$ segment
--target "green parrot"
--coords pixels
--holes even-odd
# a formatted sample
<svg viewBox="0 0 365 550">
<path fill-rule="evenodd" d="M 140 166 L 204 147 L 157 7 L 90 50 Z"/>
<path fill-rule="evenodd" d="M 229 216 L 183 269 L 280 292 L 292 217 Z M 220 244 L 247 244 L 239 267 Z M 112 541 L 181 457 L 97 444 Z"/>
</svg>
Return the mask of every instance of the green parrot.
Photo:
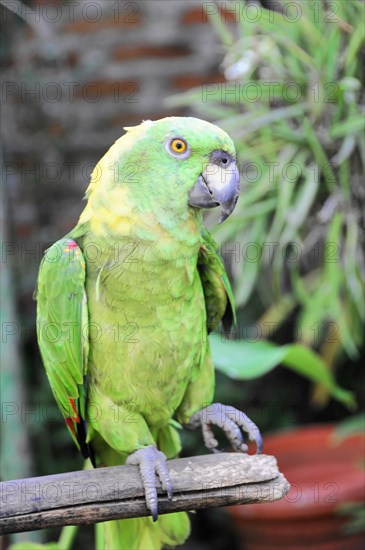
<svg viewBox="0 0 365 550">
<path fill-rule="evenodd" d="M 188 117 L 170 117 L 155 121 L 146 121 L 125 131 L 95 167 L 86 195 L 87 203 L 77 225 L 70 233 L 47 250 L 40 267 L 37 290 L 37 335 L 43 362 L 55 397 L 72 437 L 85 458 L 89 457 L 95 467 L 128 464 L 138 464 L 150 516 L 103 523 L 103 544 L 106 549 L 153 549 L 180 544 L 189 536 L 189 522 L 186 512 L 158 516 L 156 475 L 170 499 L 173 493 L 166 459 L 176 457 L 181 449 L 178 431 L 182 426 L 201 427 L 206 446 L 214 451 L 218 445 L 211 426 L 222 427 L 235 451 L 247 451 L 241 430 L 245 431 L 261 453 L 262 441 L 258 428 L 244 413 L 220 404 L 212 404 L 214 389 L 214 370 L 207 335 L 221 323 L 227 331 L 235 319 L 233 295 L 214 241 L 202 223 L 202 209 L 221 206 L 221 222 L 233 211 L 239 195 L 239 176 L 234 145 L 229 136 L 218 127 L 200 119 Z"/>
</svg>

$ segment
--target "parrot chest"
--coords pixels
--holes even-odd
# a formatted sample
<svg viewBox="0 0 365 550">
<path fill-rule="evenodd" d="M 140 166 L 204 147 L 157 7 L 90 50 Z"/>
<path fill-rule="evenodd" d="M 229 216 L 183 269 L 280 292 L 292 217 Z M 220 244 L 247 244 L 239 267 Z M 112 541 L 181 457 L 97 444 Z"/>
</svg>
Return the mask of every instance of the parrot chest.
<svg viewBox="0 0 365 550">
<path fill-rule="evenodd" d="M 149 250 L 138 256 L 136 252 L 131 256 L 118 258 L 118 262 L 110 262 L 110 258 L 98 265 L 88 266 L 87 289 L 90 325 L 96 331 L 93 335 L 91 330 L 89 371 L 94 383 L 115 403 L 133 403 L 148 421 L 150 425 L 163 425 L 169 420 L 180 403 L 191 377 L 192 368 L 200 363 L 202 339 L 206 329 L 205 320 L 205 304 L 200 278 L 196 266 L 197 256 L 184 249 L 172 258 L 160 257 Z"/>
</svg>

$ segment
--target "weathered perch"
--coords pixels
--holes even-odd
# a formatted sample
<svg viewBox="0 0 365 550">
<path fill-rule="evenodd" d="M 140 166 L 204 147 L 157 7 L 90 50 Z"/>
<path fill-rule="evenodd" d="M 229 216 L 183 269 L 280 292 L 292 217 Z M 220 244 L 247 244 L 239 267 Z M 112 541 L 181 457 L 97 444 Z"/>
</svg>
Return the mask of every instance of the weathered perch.
<svg viewBox="0 0 365 550">
<path fill-rule="evenodd" d="M 137 517 L 150 515 L 145 504 L 143 490 L 137 466 L 119 466 L 72 472 L 48 476 L 10 481 L 0 483 L 0 534 L 12 533 L 68 525 L 91 524 L 105 520 Z M 221 453 L 171 460 L 167 461 L 174 490 L 174 497 L 170 502 L 158 484 L 159 514 L 235 504 L 258 503 L 278 500 L 285 496 L 290 488 L 289 484 L 279 471 L 274 457 L 265 455 L 247 455 L 235 453 Z"/>
</svg>

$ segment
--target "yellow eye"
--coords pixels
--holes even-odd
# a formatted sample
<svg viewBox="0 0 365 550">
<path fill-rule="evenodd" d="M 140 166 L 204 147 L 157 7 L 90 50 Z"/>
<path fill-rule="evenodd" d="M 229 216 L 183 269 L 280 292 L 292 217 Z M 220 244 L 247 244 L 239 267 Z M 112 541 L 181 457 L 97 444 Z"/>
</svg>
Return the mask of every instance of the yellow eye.
<svg viewBox="0 0 365 550">
<path fill-rule="evenodd" d="M 178 154 L 183 153 L 187 150 L 187 144 L 184 140 L 179 138 L 176 138 L 172 140 L 170 144 L 170 147 L 173 152 Z"/>
</svg>

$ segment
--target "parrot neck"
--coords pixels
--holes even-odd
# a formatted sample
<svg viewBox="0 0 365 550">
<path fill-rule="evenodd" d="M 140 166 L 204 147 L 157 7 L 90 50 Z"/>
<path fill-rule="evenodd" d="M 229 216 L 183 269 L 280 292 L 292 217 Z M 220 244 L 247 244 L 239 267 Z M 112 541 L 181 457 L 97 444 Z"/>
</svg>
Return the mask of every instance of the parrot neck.
<svg viewBox="0 0 365 550">
<path fill-rule="evenodd" d="M 148 289 L 149 303 L 158 308 L 168 300 L 174 300 L 186 295 L 187 290 L 196 284 L 198 254 L 203 239 L 195 216 L 191 217 L 179 231 L 168 229 L 160 223 L 151 224 L 148 216 L 143 219 L 117 220 L 98 220 L 76 227 L 70 236 L 75 238 L 83 251 L 87 267 L 88 279 L 88 288 L 97 301 L 105 300 L 110 304 L 118 304 L 128 297 L 128 303 L 144 303 L 146 299 L 140 289 Z M 145 308 L 141 309 L 141 316 L 145 318 Z M 139 324 L 145 321 L 138 319 Z"/>
<path fill-rule="evenodd" d="M 167 215 L 157 218 L 153 212 L 146 212 L 142 216 L 133 211 L 123 216 L 110 212 L 106 215 L 105 211 L 91 213 L 89 204 L 80 218 L 80 223 L 71 234 L 72 238 L 76 238 L 83 249 L 89 268 L 97 275 L 101 270 L 111 272 L 116 279 L 127 278 L 128 271 L 132 276 L 136 265 L 149 276 L 154 277 L 158 276 L 162 278 L 172 270 L 178 275 L 179 271 L 187 282 L 193 280 L 196 269 L 198 254 L 203 239 L 201 229 L 202 223 L 200 210 L 189 208 L 187 215 L 181 220 L 175 217 L 171 220 Z M 87 250 L 95 257 L 90 262 L 88 257 Z"/>
<path fill-rule="evenodd" d="M 86 234 L 93 237 L 96 243 L 99 239 L 103 241 L 124 242 L 129 240 L 134 243 L 146 243 L 160 247 L 164 244 L 176 249 L 183 248 L 191 248 L 197 254 L 202 241 L 202 215 L 200 210 L 190 207 L 176 212 L 173 206 L 170 208 L 161 206 L 157 211 L 153 209 L 153 202 L 150 209 L 144 207 L 143 211 L 131 204 L 127 197 L 121 197 L 119 192 L 118 201 L 109 196 L 107 204 L 104 197 L 100 200 L 96 197 L 90 197 L 87 205 L 80 217 L 76 232 L 81 235 Z"/>
</svg>

